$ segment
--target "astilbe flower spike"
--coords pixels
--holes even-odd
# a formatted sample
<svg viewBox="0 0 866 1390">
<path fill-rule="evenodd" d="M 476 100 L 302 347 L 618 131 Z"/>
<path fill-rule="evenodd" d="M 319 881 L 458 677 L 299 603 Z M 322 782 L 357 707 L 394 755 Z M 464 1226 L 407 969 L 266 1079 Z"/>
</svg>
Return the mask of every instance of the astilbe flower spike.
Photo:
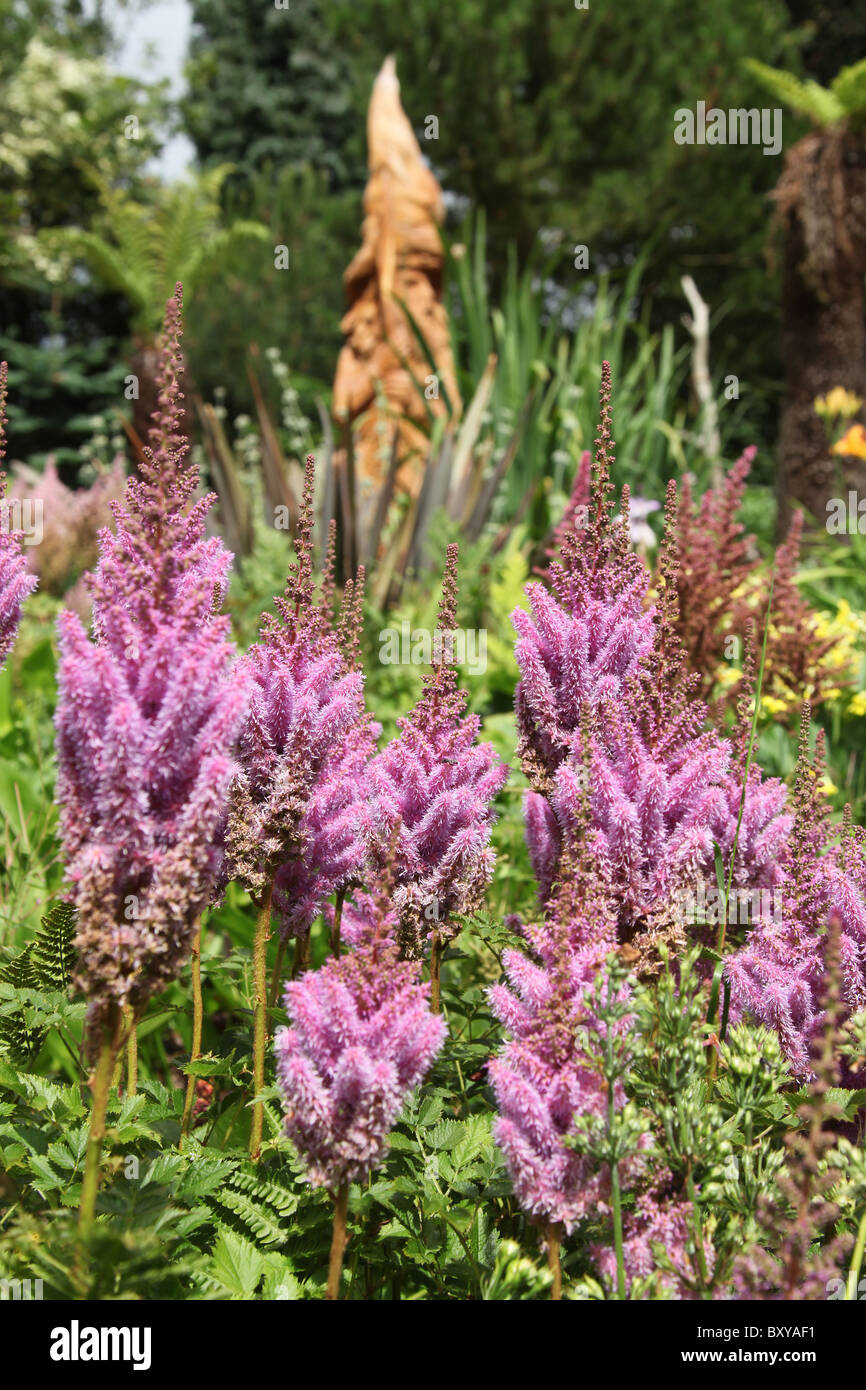
<svg viewBox="0 0 866 1390">
<path fill-rule="evenodd" d="M 610 1211 L 610 1176 L 574 1144 L 578 1120 L 603 1121 L 609 1110 L 608 1088 L 587 1048 L 588 1035 L 600 1036 L 604 1027 L 594 1013 L 593 987 L 606 958 L 616 947 L 616 913 L 598 869 L 598 835 L 591 830 L 588 802 L 584 797 L 574 838 L 567 839 L 560 859 L 559 873 L 541 925 L 520 927 L 535 959 L 513 950 L 503 956 L 507 982 L 490 988 L 491 1008 L 510 1035 L 500 1053 L 487 1064 L 498 1111 L 493 1133 L 504 1155 L 517 1199 L 530 1219 L 544 1227 L 554 1279 L 553 1298 L 562 1296 L 558 1249 L 561 1232 L 569 1233 L 589 1214 Z M 617 1081 L 613 1103 L 619 1107 L 625 1100 L 623 1086 Z"/>
<path fill-rule="evenodd" d="M 287 984 L 284 998 L 291 1026 L 278 1030 L 275 1040 L 278 1080 L 283 1095 L 286 1131 L 304 1160 L 309 1181 L 316 1186 L 324 1186 L 335 1196 L 346 1183 L 365 1180 L 386 1155 L 389 1134 L 410 1092 L 420 1083 L 445 1040 L 445 1022 L 429 1008 L 429 985 L 420 981 L 420 964 L 400 959 L 389 905 L 391 885 L 387 871 L 376 886 L 375 900 L 350 952 Z"/>
<path fill-rule="evenodd" d="M 241 770 L 232 787 L 227 832 L 228 872 L 248 889 L 259 909 L 253 951 L 254 997 L 253 1083 L 259 1092 L 264 1082 L 267 994 L 266 959 L 272 907 L 277 909 L 283 941 L 274 971 L 272 995 L 277 991 L 284 947 L 290 937 L 297 938 L 294 967 L 300 968 L 312 923 L 332 892 L 344 889 L 360 871 L 366 859 L 366 769 L 380 729 L 369 718 L 364 708 L 363 673 L 356 667 L 364 572 L 345 588 L 340 626 L 335 631 L 331 609 L 335 534 L 330 532 L 322 595 L 315 601 L 312 556 L 314 458 L 306 460 L 304 488 L 295 544 L 296 558 L 290 567 L 284 595 L 275 599 L 276 614 L 265 615 L 260 638 L 242 661 L 252 689 L 249 715 L 240 742 Z M 259 1156 L 263 1119 L 262 1102 L 254 1103 L 249 1149 L 254 1160 Z"/>
<path fill-rule="evenodd" d="M 690 669 L 698 675 L 701 696 L 708 700 L 725 665 L 727 641 L 732 633 L 742 632 L 757 605 L 765 608 L 769 590 L 755 542 L 738 519 L 756 449 L 752 446 L 745 451 L 718 486 L 707 490 L 695 505 L 688 476 L 683 479 L 675 527 L 677 557 L 678 625 Z M 803 525 L 803 512 L 795 512 L 786 541 L 777 549 L 773 569 L 772 611 L 764 668 L 763 689 L 775 701 L 775 712 L 787 717 L 792 704 L 808 698 L 814 707 L 835 687 L 846 682 L 846 661 L 837 636 L 822 636 L 819 619 L 802 597 L 795 576 Z M 732 702 L 738 693 L 736 685 L 729 687 L 721 703 Z"/>
<path fill-rule="evenodd" d="M 116 1005 L 140 1010 L 151 995 L 177 975 L 219 871 L 226 794 L 235 769 L 233 748 L 247 705 L 246 680 L 235 659 L 228 619 L 217 615 L 232 558 L 218 539 L 205 537 L 205 519 L 213 497 L 192 500 L 199 478 L 178 428 L 181 398 L 181 285 L 167 304 L 158 378 L 158 404 L 138 477 L 129 479 L 122 500 L 113 504 L 116 531 L 102 530 L 98 566 L 88 581 L 93 600 L 94 641 L 89 639 L 77 615 L 67 611 L 60 618 L 59 698 L 56 715 L 58 770 L 57 795 L 71 897 L 78 907 L 78 981 L 87 995 L 94 1038 Z"/>
<path fill-rule="evenodd" d="M 648 606 L 649 573 L 628 542 L 628 492 L 624 489 L 621 519 L 614 518 L 609 468 L 612 457 L 609 366 L 602 365 L 601 412 L 588 527 L 565 536 L 559 561 L 550 566 L 553 594 L 529 585 L 533 613 L 512 615 L 518 638 L 515 651 L 522 676 L 515 697 L 522 763 L 533 789 L 527 796 L 526 829 L 531 857 L 543 899 L 555 879 L 563 834 L 573 821 L 576 798 L 589 778 L 593 820 L 600 837 L 622 931 L 628 938 L 638 926 L 650 938 L 669 929 L 677 895 L 703 878 L 713 883 L 716 845 L 728 859 L 733 850 L 742 791 L 742 768 L 732 765 L 731 745 L 712 731 L 704 731 L 707 709 L 696 697 L 696 679 L 688 674 L 677 624 L 675 525 L 677 492 L 669 485 L 656 605 Z M 790 822 L 783 813 L 785 789 L 778 781 L 763 781 L 756 767 L 748 779 L 745 808 L 737 841 L 735 882 L 754 888 L 773 885 L 779 875 L 777 862 Z"/>
<path fill-rule="evenodd" d="M 823 733 L 819 733 L 814 761 L 809 756 L 810 706 L 803 706 L 799 754 L 793 792 L 794 822 L 777 897 L 782 913 L 758 918 L 741 949 L 729 958 L 725 971 L 731 984 L 733 1013 L 745 1011 L 777 1032 L 793 1073 L 801 1078 L 812 1075 L 811 1053 L 823 1026 L 822 993 L 825 966 L 824 947 L 830 922 L 838 922 L 841 1003 L 852 1012 L 866 1007 L 866 833 L 851 824 L 850 807 L 846 808 L 841 837 L 834 845 L 823 788 Z"/>
<path fill-rule="evenodd" d="M 453 634 L 456 624 L 458 546 L 448 545 L 432 671 L 423 678 L 423 694 L 409 716 L 397 720 L 399 733 L 371 763 L 371 849 L 375 863 L 384 864 L 392 833 L 398 828 L 394 901 L 400 917 L 400 942 L 404 955 L 418 957 L 433 926 L 434 948 L 453 932 L 452 915 L 475 909 L 493 873 L 494 853 L 489 843 L 493 818 L 492 802 L 506 781 L 509 772 L 490 743 L 476 743 L 481 721 L 475 714 L 466 714 L 466 693 L 458 689 L 453 657 Z M 434 1004 L 436 1000 L 436 962 L 434 958 Z"/>
<path fill-rule="evenodd" d="M 284 596 L 275 601 L 278 616 L 266 614 L 260 639 L 241 662 L 251 681 L 250 712 L 240 740 L 241 770 L 233 786 L 228 830 L 229 872 L 257 896 L 271 890 L 283 937 L 304 936 L 328 897 L 360 876 L 366 857 L 366 771 L 381 728 L 369 719 L 364 706 L 364 676 L 358 666 L 358 641 L 364 573 L 345 587 L 340 625 L 334 626 L 331 609 L 333 532 L 330 537 L 322 593 L 316 602 L 312 577 L 312 521 L 314 462 L 311 456 L 307 463 L 296 549 Z"/>
<path fill-rule="evenodd" d="M 20 621 L 22 601 L 36 588 L 37 580 L 28 570 L 26 557 L 22 548 L 22 532 L 12 528 L 12 516 L 6 496 L 6 476 L 0 467 L 0 670 L 3 667 L 14 643 Z M 4 461 L 7 387 L 7 364 L 0 361 L 0 466 Z"/>
<path fill-rule="evenodd" d="M 843 1258 L 850 1249 L 853 1237 L 838 1230 L 839 1209 L 832 1200 L 832 1191 L 843 1175 L 833 1161 L 834 1132 L 843 1113 L 832 1094 L 836 1081 L 844 1002 L 842 927 L 838 916 L 831 916 L 821 946 L 821 978 L 817 993 L 823 1007 L 820 1026 L 812 1040 L 810 1077 L 804 1100 L 796 1112 L 803 1127 L 790 1129 L 784 1138 L 789 1157 L 769 1192 L 762 1193 L 756 1214 L 764 1239 L 740 1256 L 734 1267 L 734 1287 L 739 1298 L 793 1301 L 827 1298 L 831 1280 L 838 1280 Z"/>
</svg>

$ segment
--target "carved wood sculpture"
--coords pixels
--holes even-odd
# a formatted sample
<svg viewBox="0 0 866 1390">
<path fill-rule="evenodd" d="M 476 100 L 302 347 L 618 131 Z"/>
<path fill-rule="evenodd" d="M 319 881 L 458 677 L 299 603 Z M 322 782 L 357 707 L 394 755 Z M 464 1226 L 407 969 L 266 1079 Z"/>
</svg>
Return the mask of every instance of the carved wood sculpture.
<svg viewBox="0 0 866 1390">
<path fill-rule="evenodd" d="M 460 408 L 446 312 L 441 301 L 444 256 L 437 228 L 443 217 L 442 193 L 435 178 L 423 161 L 421 150 L 401 104 L 394 59 L 388 57 L 373 85 L 367 124 L 369 178 L 363 201 L 362 246 L 343 275 L 349 307 L 340 325 L 346 338 L 336 366 L 332 411 L 345 445 L 335 454 L 335 468 L 347 469 L 345 438 L 353 423 L 353 457 L 359 530 L 369 521 L 382 483 L 396 459 L 395 489 L 417 496 L 423 479 L 423 465 L 428 449 L 428 410 L 435 415 L 447 414 L 446 395 L 457 418 Z M 435 363 L 436 384 L 429 380 L 435 373 L 400 303 L 406 305 Z"/>
</svg>

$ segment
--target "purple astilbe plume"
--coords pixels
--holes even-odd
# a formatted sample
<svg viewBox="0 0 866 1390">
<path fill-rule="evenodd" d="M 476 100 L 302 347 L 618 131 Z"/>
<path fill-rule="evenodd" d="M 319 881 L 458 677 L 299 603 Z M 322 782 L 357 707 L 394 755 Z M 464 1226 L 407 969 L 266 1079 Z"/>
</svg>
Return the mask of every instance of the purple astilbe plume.
<svg viewBox="0 0 866 1390">
<path fill-rule="evenodd" d="M 627 1291 L 635 1280 L 656 1276 L 659 1288 L 678 1298 L 693 1300 L 701 1296 L 695 1292 L 697 1273 L 692 1203 L 667 1193 L 664 1175 L 655 1174 L 657 1185 L 637 1193 L 633 1207 L 624 1214 L 623 1259 Z M 615 1252 L 610 1245 L 591 1247 L 598 1272 L 614 1287 L 617 1275 Z M 703 1244 L 704 1266 L 707 1280 L 712 1280 L 715 1266 L 715 1252 L 710 1238 L 705 1236 Z M 640 1177 L 640 1160 L 631 1162 L 639 1183 Z M 661 1267 L 658 1256 L 659 1247 L 664 1252 L 665 1262 Z"/>
<path fill-rule="evenodd" d="M 629 498 L 624 488 L 621 517 L 613 517 L 609 366 L 603 364 L 600 415 L 589 522 L 584 532 L 571 532 L 564 538 L 560 560 L 551 566 L 552 595 L 538 585 L 529 586 L 533 615 L 517 611 L 512 617 L 518 636 L 515 650 L 522 677 L 515 698 L 522 763 L 533 789 L 527 796 L 526 829 L 531 857 L 543 900 L 555 878 L 563 831 L 570 828 L 582 786 L 589 781 L 592 810 L 623 932 L 668 917 L 677 894 L 700 878 L 715 881 L 715 845 L 729 858 L 737 839 L 735 882 L 759 888 L 777 881 L 779 856 L 790 822 L 782 813 L 786 789 L 777 781 L 763 781 L 756 767 L 749 775 L 743 817 L 737 832 L 744 769 L 733 764 L 731 743 L 704 729 L 708 710 L 695 695 L 696 678 L 688 674 L 676 627 L 675 486 L 669 485 L 656 604 L 648 608 L 649 571 L 628 546 Z"/>
<path fill-rule="evenodd" d="M 606 891 L 598 833 L 591 828 L 588 800 L 584 794 L 573 840 L 569 838 L 560 859 L 560 870 L 541 925 L 521 927 L 535 960 L 514 951 L 506 952 L 504 962 L 508 983 L 489 990 L 493 1011 L 511 1036 L 498 1056 L 487 1065 L 499 1113 L 493 1127 L 519 1202 L 532 1220 L 548 1228 L 549 1241 L 558 1226 L 568 1235 L 584 1218 L 612 1217 L 611 1169 L 571 1143 L 587 1119 L 607 1120 L 609 1112 L 608 1082 L 599 1070 L 597 1054 L 604 1048 L 608 1026 L 626 1032 L 631 1023 L 627 1013 L 614 1023 L 597 1018 L 598 996 L 594 989 L 605 961 L 617 944 L 616 908 Z M 659 1277 L 663 1288 L 682 1295 L 694 1273 L 688 1253 L 690 1204 L 671 1195 L 673 1176 L 652 1157 L 642 1136 L 636 1150 L 619 1163 L 619 1178 L 635 1193 L 635 1202 L 623 1214 L 623 1259 L 626 1286 L 659 1270 L 653 1247 L 663 1244 L 674 1269 Z M 617 1272 L 614 1249 L 599 1245 L 591 1248 L 600 1273 L 615 1284 Z M 615 1082 L 614 1104 L 619 1109 L 627 1099 L 623 1084 Z M 618 1003 L 628 1005 L 628 985 L 619 986 Z"/>
<path fill-rule="evenodd" d="M 358 666 L 358 640 L 363 592 L 363 571 L 345 586 L 340 626 L 335 627 L 331 611 L 334 535 L 330 536 L 322 592 L 316 600 L 312 576 L 313 458 L 308 460 L 294 561 L 290 568 L 285 595 L 274 600 L 278 615 L 265 615 L 261 638 L 241 662 L 251 681 L 250 711 L 240 742 L 241 771 L 233 786 L 227 836 L 229 872 L 256 896 L 274 886 L 273 901 L 284 937 L 305 935 L 328 896 L 347 885 L 362 871 L 366 854 L 366 772 L 380 729 L 364 712 L 364 677 Z"/>
<path fill-rule="evenodd" d="M 653 617 L 646 607 L 650 578 L 647 568 L 630 549 L 628 529 L 629 489 L 623 489 L 622 516 L 614 521 L 613 507 L 610 368 L 606 361 L 602 366 L 601 414 L 585 528 L 569 525 L 559 538 L 559 556 L 550 566 L 551 593 L 540 583 L 527 584 L 531 615 L 518 608 L 511 616 L 517 635 L 515 654 L 522 677 L 515 691 L 519 759 L 532 785 L 541 792 L 548 790 L 557 767 L 568 756 L 581 723 L 583 708 L 622 698 L 626 683 L 653 646 Z M 583 496 L 583 463 L 577 479 Z"/>
<path fill-rule="evenodd" d="M 823 1025 L 822 988 L 825 968 L 824 947 L 830 922 L 838 923 L 839 981 L 842 1004 L 854 1012 L 866 1007 L 866 835 L 861 827 L 853 827 L 847 807 L 840 841 L 834 844 L 826 802 L 820 785 L 823 779 L 823 736 L 819 733 L 814 763 L 810 760 L 808 743 L 810 707 L 805 705 L 802 717 L 799 754 L 792 798 L 794 817 L 782 882 L 776 893 L 782 904 L 781 920 L 761 917 L 749 933 L 743 947 L 729 958 L 725 971 L 731 984 L 733 1011 L 745 1011 L 777 1032 L 793 1073 L 803 1078 L 812 1074 L 811 1051 Z"/>
<path fill-rule="evenodd" d="M 14 643 L 20 621 L 22 601 L 36 588 L 37 578 L 29 573 L 25 554 L 22 548 L 23 533 L 12 528 L 12 516 L 6 496 L 6 476 L 0 467 L 0 669 L 2 669 Z M 0 361 L 0 466 L 5 458 L 5 437 L 7 382 L 7 364 Z"/>
<path fill-rule="evenodd" d="M 386 870 L 349 954 L 330 958 L 322 968 L 286 985 L 285 1002 L 291 1026 L 278 1030 L 275 1040 L 278 1079 L 284 1100 L 286 1132 L 304 1159 L 310 1182 L 335 1194 L 348 1182 L 364 1180 L 385 1157 L 390 1132 L 411 1090 L 421 1082 L 445 1040 L 446 1025 L 429 1007 L 429 985 L 419 982 L 420 964 L 401 960 L 393 932 L 394 917 L 389 910 L 391 883 Z"/>
<path fill-rule="evenodd" d="M 487 1066 L 499 1113 L 494 1125 L 495 1138 L 503 1152 L 517 1199 L 534 1221 L 571 1231 L 585 1215 L 605 1205 L 604 1175 L 594 1170 L 591 1160 L 565 1142 L 573 1133 L 576 1116 L 605 1115 L 608 1103 L 605 1085 L 586 1053 L 579 1029 L 599 1027 L 591 1013 L 592 985 L 605 958 L 616 946 L 616 916 L 592 861 L 598 849 L 595 834 L 587 828 L 585 816 L 581 838 L 569 842 L 560 859 L 560 874 L 541 925 L 521 927 L 536 960 L 518 951 L 506 951 L 503 961 L 508 983 L 493 986 L 488 993 L 494 1013 L 511 1036 L 500 1053 Z"/>
<path fill-rule="evenodd" d="M 823 1005 L 820 1027 L 812 1038 L 810 1075 L 797 1112 L 801 1124 L 786 1133 L 787 1159 L 768 1191 L 762 1192 L 755 1211 L 761 1236 L 752 1248 L 741 1253 L 734 1266 L 733 1281 L 737 1298 L 787 1301 L 826 1299 L 831 1279 L 838 1278 L 847 1265 L 853 1236 L 840 1228 L 840 1208 L 833 1199 L 835 1189 L 846 1186 L 845 1171 L 839 1164 L 838 1125 L 842 1112 L 832 1093 L 839 1080 L 838 1062 L 845 1012 L 842 925 L 838 917 L 832 916 L 820 946 L 824 973 L 815 993 Z M 809 818 L 806 814 L 797 829 L 805 828 Z"/>
<path fill-rule="evenodd" d="M 158 404 L 137 479 L 129 478 L 123 499 L 112 506 L 117 530 L 100 532 L 98 566 L 87 582 L 94 602 L 92 642 L 75 614 L 67 611 L 60 618 L 59 698 L 56 715 L 58 770 L 57 794 L 71 895 L 78 908 L 78 979 L 89 999 L 92 1024 L 104 1023 L 111 1006 L 131 1004 L 136 1010 L 179 972 L 220 868 L 220 843 L 227 791 L 235 769 L 232 751 L 247 704 L 246 680 L 236 661 L 227 618 L 217 615 L 232 558 L 218 539 L 205 537 L 205 519 L 213 497 L 192 501 L 199 477 L 180 433 L 181 286 L 167 304 L 158 378 Z"/>
<path fill-rule="evenodd" d="M 458 689 L 451 637 L 456 626 L 458 546 L 448 545 L 432 672 L 423 678 L 424 692 L 409 716 L 397 720 L 399 733 L 371 763 L 371 846 L 374 862 L 382 864 L 395 828 L 399 826 L 394 903 L 400 915 L 400 945 L 407 956 L 420 956 L 432 925 L 443 942 L 453 930 L 449 920 L 452 914 L 469 912 L 477 906 L 492 875 L 495 854 L 489 843 L 493 819 L 492 802 L 505 783 L 509 772 L 490 743 L 476 743 L 481 721 L 475 714 L 466 714 L 466 693 Z"/>
</svg>

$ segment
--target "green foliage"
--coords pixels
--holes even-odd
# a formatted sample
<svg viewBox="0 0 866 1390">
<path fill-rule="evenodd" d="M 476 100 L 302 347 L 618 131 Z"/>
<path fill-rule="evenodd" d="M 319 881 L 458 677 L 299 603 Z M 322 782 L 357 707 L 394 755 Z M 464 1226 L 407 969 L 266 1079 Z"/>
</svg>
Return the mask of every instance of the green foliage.
<svg viewBox="0 0 866 1390">
<path fill-rule="evenodd" d="M 252 412 L 253 401 L 245 369 L 251 344 L 261 349 L 278 348 L 300 390 L 305 412 L 317 419 L 316 398 L 327 399 L 342 338 L 339 325 L 344 309 L 343 271 L 353 255 L 360 230 L 360 195 L 355 192 L 328 192 L 325 175 L 314 167 L 271 163 L 252 173 L 242 189 L 229 183 L 224 201 L 227 220 L 249 219 L 268 228 L 268 246 L 246 238 L 234 238 L 204 270 L 199 293 L 189 300 L 186 345 L 194 377 L 205 399 L 224 389 L 231 412 Z M 274 247 L 288 248 L 289 268 L 276 268 Z M 279 404 L 272 386 L 264 385 L 270 405 Z"/>
<path fill-rule="evenodd" d="M 123 294 L 132 311 L 134 329 L 151 338 L 161 322 L 165 302 L 179 279 L 192 298 L 207 267 L 220 262 L 232 244 L 242 238 L 257 242 L 263 262 L 266 254 L 261 245 L 269 242 L 268 229 L 255 222 L 240 219 L 229 226 L 221 226 L 220 193 L 230 167 L 222 164 L 188 181 L 158 187 L 147 202 L 131 197 L 128 192 L 98 179 L 102 211 L 95 230 L 84 227 L 66 227 L 44 232 L 41 240 L 47 252 L 68 269 L 75 261 L 85 261 L 98 282 Z"/>
<path fill-rule="evenodd" d="M 237 167 L 239 180 L 244 184 L 267 165 L 278 167 L 307 165 L 326 174 L 331 189 L 360 184 L 364 167 L 361 137 L 351 100 L 350 69 L 343 46 L 331 39 L 323 19 L 327 6 L 315 0 L 294 0 L 291 5 L 253 9 L 243 0 L 226 0 L 218 6 L 196 0 L 191 5 L 193 28 L 187 72 L 189 91 L 181 103 L 185 126 L 203 163 L 229 160 Z"/>
<path fill-rule="evenodd" d="M 673 471 L 701 464 L 679 396 L 688 367 L 688 349 L 675 347 L 673 329 L 669 324 L 659 334 L 650 330 L 648 301 L 638 318 L 634 310 L 646 264 L 637 261 L 618 288 L 605 276 L 593 281 L 581 312 L 569 303 L 553 309 L 555 263 L 547 267 L 528 266 L 519 272 L 513 259 L 497 302 L 492 299 L 486 265 L 487 231 L 483 215 L 467 233 L 467 250 L 459 243 L 449 251 L 449 268 L 453 289 L 452 321 L 465 400 L 471 399 L 491 352 L 499 361 L 483 419 L 478 448 L 488 448 L 494 465 L 517 429 L 520 445 L 497 496 L 493 517 L 500 522 L 514 514 L 529 487 L 543 488 L 544 508 L 552 522 L 560 517 L 583 450 L 594 446 L 600 361 L 608 358 L 616 385 L 617 474 L 639 496 L 663 497 L 666 481 Z"/>
<path fill-rule="evenodd" d="M 0 1042 L 14 1061 L 33 1062 L 50 1028 L 72 1012 L 66 1006 L 66 993 L 74 965 L 75 911 L 68 903 L 58 903 L 43 917 L 40 929 L 28 945 L 0 967 Z"/>
<path fill-rule="evenodd" d="M 866 117 L 866 59 L 841 69 L 827 88 L 810 78 L 802 80 L 790 72 L 772 68 L 751 58 L 746 63 L 747 68 L 756 76 L 769 93 L 793 110 L 809 117 L 816 125 L 828 127 L 847 121 L 853 124 L 861 123 Z"/>
<path fill-rule="evenodd" d="M 33 465 L 52 452 L 61 464 L 77 462 L 77 451 L 88 429 L 80 420 L 120 400 L 126 318 L 115 298 L 97 293 L 68 276 L 68 260 L 52 253 L 41 238 L 46 228 L 89 227 L 98 212 L 99 196 L 92 172 L 105 182 L 139 190 L 146 161 L 158 151 L 167 116 L 165 91 L 112 72 L 106 60 L 110 37 L 101 6 L 83 7 L 74 0 L 1 0 L 3 43 L 0 55 L 0 92 L 4 113 L 0 153 L 0 352 L 10 363 L 10 457 L 28 456 Z M 125 122 L 132 111 L 138 117 L 140 138 L 126 138 Z"/>
<path fill-rule="evenodd" d="M 22 340 L 15 332 L 0 332 L 0 355 L 9 362 L 9 433 L 12 458 L 26 458 L 31 466 L 41 465 L 50 454 L 60 467 L 81 467 L 83 448 L 93 433 L 92 418 L 100 408 L 115 412 L 122 398 L 123 384 L 128 365 L 118 350 L 117 338 L 87 335 L 83 342 L 60 331 L 69 320 L 49 315 L 49 324 L 58 330 L 37 345 Z"/>
</svg>

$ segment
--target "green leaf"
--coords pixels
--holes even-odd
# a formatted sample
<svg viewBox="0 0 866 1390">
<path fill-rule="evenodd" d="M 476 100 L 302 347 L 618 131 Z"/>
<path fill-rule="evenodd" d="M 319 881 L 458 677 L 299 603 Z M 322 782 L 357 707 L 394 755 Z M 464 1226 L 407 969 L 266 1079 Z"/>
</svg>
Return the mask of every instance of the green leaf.
<svg viewBox="0 0 866 1390">
<path fill-rule="evenodd" d="M 220 1233 L 212 1252 L 212 1257 L 208 1272 L 209 1278 L 236 1299 L 252 1299 L 266 1267 L 266 1258 L 254 1245 L 228 1229 L 224 1229 Z"/>
</svg>

